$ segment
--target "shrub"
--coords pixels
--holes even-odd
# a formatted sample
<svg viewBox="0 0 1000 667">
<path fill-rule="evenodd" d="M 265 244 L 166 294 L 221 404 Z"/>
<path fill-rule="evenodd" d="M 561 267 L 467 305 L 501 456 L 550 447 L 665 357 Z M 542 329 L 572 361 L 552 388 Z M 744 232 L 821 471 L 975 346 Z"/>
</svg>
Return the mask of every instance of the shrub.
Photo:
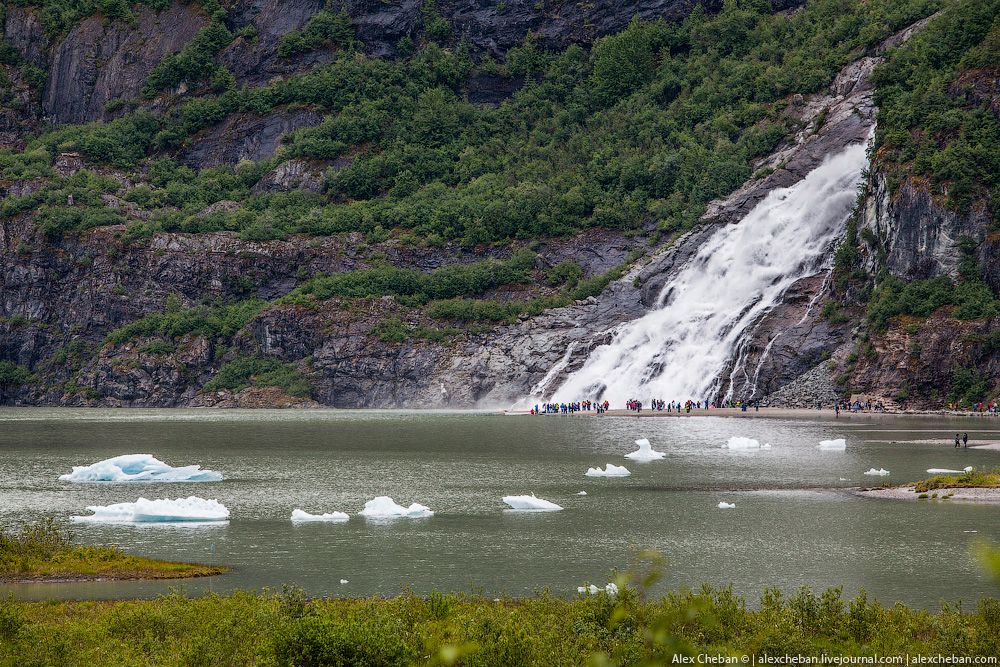
<svg viewBox="0 0 1000 667">
<path fill-rule="evenodd" d="M 284 363 L 277 359 L 248 356 L 240 356 L 222 365 L 212 380 L 204 385 L 203 391 L 215 391 L 226 389 L 237 391 L 252 385 L 261 387 L 272 386 L 278 387 L 291 396 L 308 396 L 311 392 L 311 387 L 307 378 L 290 364 Z"/>
</svg>

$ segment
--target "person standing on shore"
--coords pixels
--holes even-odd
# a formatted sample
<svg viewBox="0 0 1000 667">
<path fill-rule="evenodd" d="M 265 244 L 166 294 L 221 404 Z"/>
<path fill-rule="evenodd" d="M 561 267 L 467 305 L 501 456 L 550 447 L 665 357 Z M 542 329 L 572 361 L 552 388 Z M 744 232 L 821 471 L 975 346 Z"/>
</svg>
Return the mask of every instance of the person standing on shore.
<svg viewBox="0 0 1000 667">
<path fill-rule="evenodd" d="M 964 432 L 962 438 L 963 444 L 963 448 L 967 448 L 968 439 L 968 435 L 967 432 Z"/>
<path fill-rule="evenodd" d="M 960 437 L 958 433 L 956 433 L 954 441 L 954 448 L 959 448 L 960 444 Z"/>
</svg>

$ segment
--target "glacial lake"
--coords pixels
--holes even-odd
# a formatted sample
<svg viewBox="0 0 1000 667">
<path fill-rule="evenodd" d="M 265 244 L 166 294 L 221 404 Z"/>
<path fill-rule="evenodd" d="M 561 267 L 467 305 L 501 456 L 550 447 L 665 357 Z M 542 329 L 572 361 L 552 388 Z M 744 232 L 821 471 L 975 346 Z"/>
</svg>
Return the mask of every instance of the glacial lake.
<svg viewBox="0 0 1000 667">
<path fill-rule="evenodd" d="M 974 544 L 984 539 L 1000 542 L 1000 507 L 948 502 L 904 502 L 856 498 L 846 488 L 927 477 L 925 469 L 1000 466 L 1000 449 L 955 450 L 945 441 L 967 430 L 971 445 L 1000 440 L 1000 424 L 995 419 L 856 415 L 839 419 L 567 417 L 504 416 L 493 413 L 315 411 L 100 410 L 0 408 L 0 523 L 6 526 L 51 515 L 63 518 L 88 513 L 85 506 L 194 495 L 218 499 L 233 512 L 229 523 L 211 526 L 77 524 L 72 529 L 81 543 L 117 544 L 136 553 L 164 558 L 229 564 L 234 570 L 224 576 L 178 582 L 100 582 L 0 585 L 22 599 L 152 597 L 175 588 L 190 594 L 299 585 L 312 595 L 366 596 L 437 590 L 520 596 L 546 590 L 569 597 L 585 582 L 604 585 L 613 569 L 627 569 L 640 549 L 655 549 L 668 558 L 663 587 L 731 584 L 755 603 L 764 587 L 820 589 L 840 584 L 850 596 L 863 587 L 887 604 L 899 601 L 934 608 L 942 601 L 966 601 L 998 592 L 971 557 Z M 224 473 L 225 481 L 194 483 L 73 484 L 57 480 L 72 467 L 127 453 L 149 453 L 175 466 L 195 463 Z M 436 511 L 432 518 L 371 522 L 355 515 L 369 498 L 387 494 L 404 506 L 417 501 Z M 506 512 L 501 496 L 533 493 L 566 508 L 556 513 Z M 289 518 L 295 507 L 315 513 L 341 511 L 353 514 L 348 523 L 293 525 Z M 642 436 L 667 458 L 644 464 L 622 458 Z M 722 448 L 730 436 L 747 436 L 772 445 L 771 450 L 740 452 Z M 586 469 L 610 463 L 626 466 L 633 474 L 623 478 L 587 478 Z M 819 451 L 819 440 L 846 437 L 847 451 Z M 862 476 L 871 467 L 891 470 L 886 478 Z M 721 500 L 737 504 L 734 510 L 717 509 Z"/>
</svg>

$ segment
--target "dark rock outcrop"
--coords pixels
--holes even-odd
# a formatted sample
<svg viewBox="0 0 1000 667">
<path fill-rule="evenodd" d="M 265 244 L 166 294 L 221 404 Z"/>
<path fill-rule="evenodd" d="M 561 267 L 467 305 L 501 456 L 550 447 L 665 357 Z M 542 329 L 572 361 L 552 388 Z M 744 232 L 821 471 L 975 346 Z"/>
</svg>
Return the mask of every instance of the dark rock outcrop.
<svg viewBox="0 0 1000 667">
<path fill-rule="evenodd" d="M 193 4 L 174 3 L 160 13 L 144 7 L 134 23 L 107 22 L 95 15 L 77 24 L 52 50 L 48 67 L 49 74 L 42 100 L 45 116 L 55 123 L 77 123 L 107 119 L 113 115 L 106 110 L 107 103 L 115 99 L 129 100 L 138 96 L 150 72 L 168 54 L 178 51 L 191 40 L 206 23 L 206 19 Z"/>
<path fill-rule="evenodd" d="M 227 164 L 233 165 L 243 160 L 257 161 L 269 158 L 274 155 L 281 143 L 282 138 L 299 128 L 317 124 L 323 118 L 320 114 L 304 109 L 285 110 L 279 109 L 264 115 L 250 114 L 234 114 L 192 139 L 180 156 L 180 162 L 199 168 L 206 168 Z"/>
</svg>

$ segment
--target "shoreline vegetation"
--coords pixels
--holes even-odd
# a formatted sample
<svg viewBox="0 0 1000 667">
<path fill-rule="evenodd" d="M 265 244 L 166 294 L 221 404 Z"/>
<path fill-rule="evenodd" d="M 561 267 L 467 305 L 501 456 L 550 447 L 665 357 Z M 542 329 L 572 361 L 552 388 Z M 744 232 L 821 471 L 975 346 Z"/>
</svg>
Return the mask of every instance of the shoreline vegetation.
<svg viewBox="0 0 1000 667">
<path fill-rule="evenodd" d="M 22 526 L 17 532 L 0 528 L 0 584 L 39 582 L 89 581 L 96 580 L 167 579 L 195 578 L 222 574 L 229 570 L 227 566 L 167 561 L 129 554 L 116 546 L 87 546 L 75 544 L 71 533 L 50 518 L 39 522 Z"/>
<path fill-rule="evenodd" d="M 989 471 L 971 470 L 955 474 L 941 474 L 903 485 L 858 489 L 856 494 L 865 497 L 900 500 L 939 501 L 953 501 L 1000 504 L 1000 467 Z"/>
<path fill-rule="evenodd" d="M 618 576 L 619 592 L 562 599 L 545 592 L 521 599 L 435 593 L 424 596 L 408 593 L 389 598 L 308 598 L 301 589 L 285 587 L 282 592 L 246 592 L 189 598 L 175 592 L 153 600 L 89 602 L 23 602 L 0 598 L 0 664 L 172 665 L 176 664 L 359 665 L 676 665 L 679 656 L 716 655 L 736 663 L 750 663 L 749 656 L 997 655 L 1000 651 L 1000 600 L 984 596 L 972 605 L 945 603 L 935 612 L 899 604 L 885 606 L 862 591 L 852 599 L 844 598 L 839 587 L 817 594 L 804 587 L 792 595 L 767 588 L 754 607 L 729 587 L 678 591 L 655 597 L 645 595 L 656 574 Z M 984 552 L 984 563 L 994 557 Z"/>
</svg>

